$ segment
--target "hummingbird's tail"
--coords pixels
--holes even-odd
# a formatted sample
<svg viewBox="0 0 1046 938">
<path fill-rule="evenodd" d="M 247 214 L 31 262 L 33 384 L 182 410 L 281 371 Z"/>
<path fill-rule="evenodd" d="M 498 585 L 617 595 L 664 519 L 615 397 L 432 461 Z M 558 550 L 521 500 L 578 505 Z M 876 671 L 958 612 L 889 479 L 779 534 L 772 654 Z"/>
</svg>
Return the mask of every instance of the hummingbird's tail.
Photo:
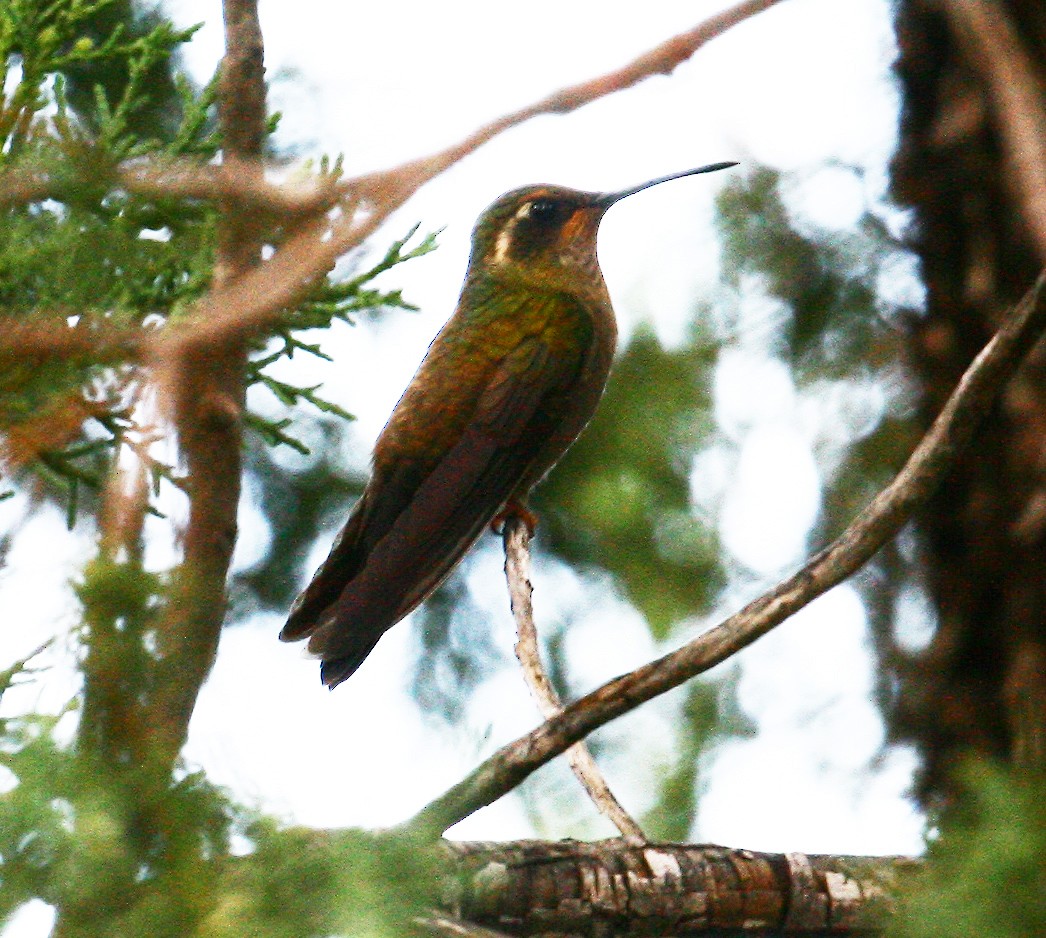
<svg viewBox="0 0 1046 938">
<path fill-rule="evenodd" d="M 288 618 L 279 635 L 281 641 L 291 642 L 307 637 L 315 630 L 324 615 L 337 600 L 346 585 L 356 574 L 365 562 L 367 553 L 363 535 L 367 513 L 367 492 L 363 493 L 335 541 L 328 557 L 314 575 L 306 589 L 298 596 L 291 609 Z"/>
<path fill-rule="evenodd" d="M 376 636 L 372 634 L 353 634 L 356 641 L 356 647 L 350 647 L 344 655 L 334 659 L 326 659 L 321 662 L 321 682 L 332 691 L 337 685 L 351 677 L 373 650 L 381 636 L 383 632 Z"/>
<path fill-rule="evenodd" d="M 475 418 L 457 443 L 442 458 L 375 542 L 370 545 L 370 532 L 351 535 L 368 546 L 364 557 L 360 549 L 349 550 L 346 533 L 316 578 L 323 581 L 336 576 L 342 549 L 358 563 L 351 577 L 340 581 L 341 593 L 308 624 L 309 651 L 323 659 L 322 682 L 332 687 L 349 677 L 377 643 L 383 633 L 417 607 L 442 582 L 490 522 L 529 466 L 533 447 L 549 436 L 542 425 L 527 439 L 531 446 L 521 446 L 514 434 L 506 441 L 486 424 Z M 324 585 L 309 585 L 318 600 L 326 600 L 338 586 Z M 293 615 L 284 632 L 286 637 L 289 627 L 297 622 Z M 534 409 L 518 408 L 528 417 Z"/>
</svg>

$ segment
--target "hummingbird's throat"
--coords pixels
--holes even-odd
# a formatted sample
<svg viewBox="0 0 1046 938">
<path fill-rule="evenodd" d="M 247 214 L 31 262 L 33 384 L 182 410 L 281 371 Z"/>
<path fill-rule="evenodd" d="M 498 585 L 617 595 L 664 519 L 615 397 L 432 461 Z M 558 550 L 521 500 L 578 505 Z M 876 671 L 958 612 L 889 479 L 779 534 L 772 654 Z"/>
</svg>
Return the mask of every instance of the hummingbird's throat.
<svg viewBox="0 0 1046 938">
<path fill-rule="evenodd" d="M 578 207 L 564 225 L 560 235 L 560 254 L 576 253 L 579 247 L 586 253 L 590 252 L 594 246 L 597 231 L 604 211 L 594 209 L 590 207 Z"/>
</svg>

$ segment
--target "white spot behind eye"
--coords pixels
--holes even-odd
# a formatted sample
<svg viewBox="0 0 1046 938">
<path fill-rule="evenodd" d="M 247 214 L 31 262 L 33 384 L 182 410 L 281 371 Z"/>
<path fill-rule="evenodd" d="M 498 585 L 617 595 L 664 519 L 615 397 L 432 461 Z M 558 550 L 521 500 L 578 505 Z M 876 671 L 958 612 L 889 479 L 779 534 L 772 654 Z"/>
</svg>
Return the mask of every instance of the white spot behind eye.
<svg viewBox="0 0 1046 938">
<path fill-rule="evenodd" d="M 506 258 L 511 245 L 512 239 L 510 228 L 512 226 L 506 226 L 499 234 L 496 240 L 493 258 L 494 262 L 499 263 L 503 262 Z"/>
</svg>

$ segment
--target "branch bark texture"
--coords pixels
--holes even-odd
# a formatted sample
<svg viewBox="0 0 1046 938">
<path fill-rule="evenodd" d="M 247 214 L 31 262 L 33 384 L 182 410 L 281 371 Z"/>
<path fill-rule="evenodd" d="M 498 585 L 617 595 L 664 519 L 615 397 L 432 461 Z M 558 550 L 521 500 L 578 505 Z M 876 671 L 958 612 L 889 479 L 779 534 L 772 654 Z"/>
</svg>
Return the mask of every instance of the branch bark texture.
<svg viewBox="0 0 1046 938">
<path fill-rule="evenodd" d="M 694 935 L 698 934 L 793 935 L 866 935 L 891 912 L 896 887 L 920 867 L 919 861 L 901 857 L 843 857 L 763 853 L 706 845 L 656 844 L 633 846 L 619 839 L 591 843 L 527 841 L 500 844 L 447 842 L 444 846 L 456 871 L 446 910 L 457 922 L 510 935 Z"/>
</svg>

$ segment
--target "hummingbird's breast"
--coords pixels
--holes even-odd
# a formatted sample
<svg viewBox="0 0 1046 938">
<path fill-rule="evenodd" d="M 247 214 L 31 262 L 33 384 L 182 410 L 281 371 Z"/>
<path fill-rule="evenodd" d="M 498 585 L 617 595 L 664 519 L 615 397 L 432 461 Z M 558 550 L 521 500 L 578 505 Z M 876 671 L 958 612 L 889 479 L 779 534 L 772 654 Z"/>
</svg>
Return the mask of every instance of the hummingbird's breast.
<svg viewBox="0 0 1046 938">
<path fill-rule="evenodd" d="M 532 487 L 540 481 L 562 456 L 583 430 L 594 414 L 604 390 L 615 352 L 617 333 L 616 321 L 607 291 L 600 277 L 599 290 L 586 291 L 585 296 L 571 295 L 574 316 L 584 323 L 584 339 L 572 352 L 577 356 L 577 369 L 574 377 L 548 404 L 558 412 L 551 424 L 551 431 L 540 447 L 530 467 L 514 491 L 514 497 L 523 501 Z"/>
<path fill-rule="evenodd" d="M 420 482 L 458 442 L 474 418 L 485 391 L 500 372 L 517 367 L 514 353 L 525 343 L 541 343 L 552 366 L 548 374 L 532 375 L 525 371 L 508 376 L 516 382 L 546 381 L 527 445 L 534 455 L 511 492 L 523 496 L 554 465 L 592 417 L 606 382 L 616 343 L 616 324 L 605 285 L 581 295 L 493 278 L 479 278 L 466 284 L 454 315 L 438 334 L 374 448 L 375 475 L 402 470 L 403 461 L 410 461 L 410 474 Z"/>
</svg>

